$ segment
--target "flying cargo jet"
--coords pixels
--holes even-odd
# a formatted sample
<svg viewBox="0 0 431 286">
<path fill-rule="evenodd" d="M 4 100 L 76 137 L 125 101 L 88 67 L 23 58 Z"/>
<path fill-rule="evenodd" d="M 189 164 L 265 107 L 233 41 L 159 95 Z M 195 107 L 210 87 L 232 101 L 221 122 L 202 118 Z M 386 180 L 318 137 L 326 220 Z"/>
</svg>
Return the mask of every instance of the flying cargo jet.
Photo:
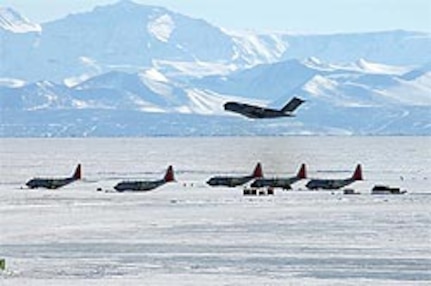
<svg viewBox="0 0 431 286">
<path fill-rule="evenodd" d="M 130 191 L 135 192 L 144 191 L 148 191 L 152 190 L 169 182 L 175 181 L 174 175 L 174 171 L 172 166 L 168 166 L 167 170 L 163 179 L 150 181 L 124 181 L 117 184 L 114 188 L 115 190 L 119 192 Z"/>
<path fill-rule="evenodd" d="M 231 176 L 218 176 L 210 178 L 207 182 L 208 185 L 213 186 L 221 186 L 234 187 L 239 186 L 245 184 L 253 179 L 263 177 L 263 173 L 261 164 L 259 163 L 258 162 L 252 174 L 248 176 L 241 176 L 237 177 Z"/>
<path fill-rule="evenodd" d="M 259 178 L 254 181 L 251 185 L 251 187 L 256 188 L 268 187 L 277 188 L 281 188 L 287 190 L 291 189 L 291 185 L 296 182 L 302 179 L 306 179 L 306 165 L 302 164 L 298 172 L 295 176 L 286 178 Z"/>
<path fill-rule="evenodd" d="M 249 118 L 258 119 L 269 118 L 290 117 L 294 117 L 293 112 L 305 101 L 299 98 L 294 97 L 280 110 L 256 106 L 243 103 L 233 102 L 228 102 L 224 104 L 224 109 L 228 111 L 235 112 L 245 116 Z"/>
<path fill-rule="evenodd" d="M 26 184 L 30 189 L 39 188 L 56 189 L 62 187 L 75 181 L 81 179 L 81 164 L 78 164 L 73 175 L 73 176 L 65 178 L 34 178 L 28 181 Z"/>
<path fill-rule="evenodd" d="M 345 179 L 314 179 L 309 181 L 306 185 L 307 188 L 311 190 L 322 189 L 339 189 L 359 180 L 363 180 L 362 172 L 362 168 L 360 164 L 358 164 L 352 177 Z"/>
</svg>

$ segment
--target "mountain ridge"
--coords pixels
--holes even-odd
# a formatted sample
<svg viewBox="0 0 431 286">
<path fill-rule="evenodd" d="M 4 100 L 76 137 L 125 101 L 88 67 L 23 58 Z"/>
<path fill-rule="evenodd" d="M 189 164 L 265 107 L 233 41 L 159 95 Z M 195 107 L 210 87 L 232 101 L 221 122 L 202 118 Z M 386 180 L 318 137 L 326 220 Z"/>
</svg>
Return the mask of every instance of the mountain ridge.
<svg viewBox="0 0 431 286">
<path fill-rule="evenodd" d="M 0 35 L 2 42 L 0 49 L 0 110 L 2 114 L 0 136 L 44 136 L 57 135 L 115 136 L 112 130 L 129 135 L 154 135 L 154 128 L 160 129 L 158 134 L 188 135 L 305 134 L 431 134 L 431 116 L 428 111 L 431 105 L 431 34 L 398 30 L 379 32 L 326 35 L 307 35 L 284 32 L 276 33 L 236 32 L 156 6 L 141 5 L 129 0 L 124 0 L 111 5 L 99 6 L 88 12 L 73 14 L 60 19 L 41 24 L 40 30 L 8 29 L 0 24 Z M 295 95 L 308 100 L 298 111 L 297 117 L 280 121 L 250 121 L 224 111 L 223 104 L 227 101 L 239 101 L 279 108 Z M 127 130 L 103 127 L 104 133 L 97 129 L 109 123 L 115 126 L 118 119 Z M 17 12 L 13 22 L 34 25 Z M 153 124 L 158 127 L 133 128 L 139 118 L 145 126 Z M 59 123 L 66 125 L 53 133 L 48 131 Z M 47 118 L 37 119 L 36 115 L 46 114 Z M 169 124 L 178 125 L 178 129 L 169 128 Z M 126 123 L 119 114 L 132 121 Z M 20 120 L 16 116 L 22 116 L 30 121 Z M 187 124 L 180 123 L 182 116 Z M 215 129 L 207 132 L 206 127 Z"/>
</svg>

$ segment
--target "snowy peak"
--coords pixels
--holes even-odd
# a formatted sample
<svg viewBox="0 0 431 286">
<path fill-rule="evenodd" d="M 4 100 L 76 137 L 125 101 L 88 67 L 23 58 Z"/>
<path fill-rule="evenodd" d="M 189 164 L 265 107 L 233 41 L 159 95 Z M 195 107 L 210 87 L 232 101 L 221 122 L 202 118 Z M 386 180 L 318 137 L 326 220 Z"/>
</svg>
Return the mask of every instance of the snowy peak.
<svg viewBox="0 0 431 286">
<path fill-rule="evenodd" d="M 160 6 L 150 5 L 137 3 L 133 1 L 129 0 L 121 0 L 111 5 L 103 6 L 97 8 L 103 11 L 108 11 L 116 13 L 126 13 L 132 16 L 135 15 L 142 15 L 146 14 L 154 17 L 159 16 L 165 14 L 172 14 L 174 13 Z"/>
<path fill-rule="evenodd" d="M 92 78 L 88 79 L 90 80 L 85 81 L 77 86 L 76 87 L 77 89 L 96 88 L 106 88 L 125 89 L 134 87 L 139 86 L 137 87 L 142 87 L 142 83 L 137 75 L 118 71 L 112 71 Z"/>
<path fill-rule="evenodd" d="M 402 75 L 410 70 L 410 67 L 406 66 L 399 66 L 383 64 L 369 61 L 362 58 L 359 59 L 354 62 L 344 63 L 329 63 L 315 57 L 310 57 L 305 60 L 302 63 L 309 68 L 320 71 L 335 72 L 339 72 L 344 71 L 348 73 L 372 74 L 397 75 Z"/>
<path fill-rule="evenodd" d="M 126 1 L 120 1 L 109 5 L 97 6 L 91 11 L 84 12 L 82 13 L 72 14 L 65 18 L 54 21 L 53 23 L 67 19 L 70 21 L 82 21 L 90 23 L 91 21 L 104 22 L 108 25 L 113 23 L 124 22 L 134 23 L 139 22 L 143 25 L 151 17 L 155 17 L 162 14 L 169 13 L 169 11 L 162 7 L 138 4 L 132 1 L 124 0 Z"/>
<path fill-rule="evenodd" d="M 172 95 L 175 93 L 174 88 L 169 85 L 166 78 L 160 73 L 154 69 L 150 69 L 143 73 L 129 73 L 114 71 L 94 77 L 86 81 L 75 87 L 76 90 L 90 91 L 99 89 L 106 91 L 111 90 L 117 99 L 115 100 L 122 100 L 118 97 L 118 93 L 132 95 L 137 98 L 155 106 L 168 107 L 172 105 L 172 99 L 177 95 Z"/>
<path fill-rule="evenodd" d="M 44 24 L 44 36 L 41 40 L 41 46 L 61 51 L 58 56 L 90 56 L 99 62 L 132 67 L 138 67 L 131 71 L 137 71 L 141 67 L 148 67 L 154 59 L 161 59 L 173 61 L 190 62 L 200 61 L 209 62 L 215 62 L 226 61 L 233 57 L 233 43 L 232 39 L 216 27 L 203 20 L 196 19 L 173 12 L 162 7 L 138 4 L 131 1 L 122 1 L 106 6 L 99 6 L 89 12 L 74 14 L 62 19 Z M 58 40 L 58 35 L 65 35 L 71 42 L 79 44 L 68 45 L 65 52 L 64 40 Z M 52 60 L 52 52 L 45 55 Z M 65 61 L 63 57 L 57 60 Z M 70 59 L 71 63 L 76 59 Z"/>
<path fill-rule="evenodd" d="M 15 33 L 41 32 L 41 26 L 37 24 L 31 22 L 26 18 L 14 10 L 10 8 L 4 7 L 0 7 L 0 29 Z"/>
<path fill-rule="evenodd" d="M 309 68 L 316 70 L 323 71 L 332 71 L 337 69 L 339 68 L 334 65 L 333 65 L 326 63 L 319 59 L 315 57 L 309 57 L 303 61 L 303 65 L 304 65 Z"/>
<path fill-rule="evenodd" d="M 337 87 L 337 82 L 335 81 L 320 75 L 316 75 L 309 81 L 303 86 L 303 90 L 307 92 L 308 92 L 309 95 L 316 96 L 321 96 L 327 94 L 328 94 Z"/>
<path fill-rule="evenodd" d="M 122 7 L 126 9 L 133 8 L 134 8 L 139 5 L 133 1 L 129 0 L 120 0 L 115 4 L 114 5 L 118 7 Z"/>
<path fill-rule="evenodd" d="M 209 75 L 225 75 L 257 65 L 297 59 L 309 59 L 304 65 L 309 69 L 316 71 L 331 72 L 342 69 L 347 72 L 402 75 L 409 70 L 400 70 L 388 65 L 400 65 L 407 66 L 420 65 L 429 60 L 429 48 L 431 44 L 431 36 L 426 34 L 391 32 L 378 34 L 336 35 L 318 36 L 281 33 L 234 32 L 219 28 L 203 20 L 176 13 L 162 7 L 145 5 L 131 1 L 125 0 L 108 5 L 99 6 L 88 12 L 73 14 L 61 19 L 42 24 L 43 31 L 40 35 L 32 33 L 25 36 L 23 40 L 17 41 L 12 37 L 3 37 L 2 42 L 2 53 L 6 55 L 0 67 L 0 78 L 16 78 L 31 82 L 47 79 L 66 83 L 70 86 L 76 85 L 89 77 L 115 70 L 134 72 L 154 67 L 160 70 L 169 77 L 203 77 Z M 15 13 L 3 11 L 0 32 L 4 29 L 18 31 L 40 30 L 39 26 L 31 24 Z M 351 63 L 361 58 L 368 59 L 348 66 L 340 66 L 340 63 Z M 387 66 L 377 65 L 371 62 L 387 64 Z M 296 77 L 289 72 L 286 76 Z M 393 50 L 394 46 L 403 48 Z"/>
<path fill-rule="evenodd" d="M 406 68 L 404 67 L 400 67 L 381 64 L 377 63 L 373 63 L 365 60 L 366 59 L 360 59 L 356 62 L 356 66 L 362 71 L 366 73 L 375 74 L 391 74 L 400 75 L 406 72 Z"/>
</svg>

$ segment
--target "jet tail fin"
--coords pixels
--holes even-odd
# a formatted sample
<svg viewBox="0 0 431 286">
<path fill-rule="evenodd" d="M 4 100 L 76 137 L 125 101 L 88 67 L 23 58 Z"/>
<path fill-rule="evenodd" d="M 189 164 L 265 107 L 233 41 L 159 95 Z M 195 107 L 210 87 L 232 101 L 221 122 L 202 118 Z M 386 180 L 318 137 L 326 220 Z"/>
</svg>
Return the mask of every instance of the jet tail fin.
<svg viewBox="0 0 431 286">
<path fill-rule="evenodd" d="M 262 163 L 258 162 L 253 172 L 252 176 L 255 178 L 259 178 L 263 177 L 263 173 L 261 164 Z"/>
<path fill-rule="evenodd" d="M 72 177 L 75 180 L 80 180 L 82 178 L 81 169 L 81 164 L 78 164 Z"/>
<path fill-rule="evenodd" d="M 174 172 L 173 167 L 170 165 L 167 170 L 164 177 L 164 181 L 166 182 L 170 182 L 175 181 Z"/>
<path fill-rule="evenodd" d="M 280 110 L 285 113 L 288 112 L 292 112 L 301 105 L 305 101 L 299 98 L 295 97 L 294 97 Z"/>
<path fill-rule="evenodd" d="M 296 176 L 297 178 L 302 179 L 306 179 L 307 177 L 306 170 L 306 166 L 303 162 L 303 164 L 301 164 L 301 166 Z"/>
<path fill-rule="evenodd" d="M 355 171 L 352 177 L 352 179 L 356 181 L 357 180 L 363 180 L 362 169 L 361 164 L 358 164 L 356 167 Z"/>
</svg>

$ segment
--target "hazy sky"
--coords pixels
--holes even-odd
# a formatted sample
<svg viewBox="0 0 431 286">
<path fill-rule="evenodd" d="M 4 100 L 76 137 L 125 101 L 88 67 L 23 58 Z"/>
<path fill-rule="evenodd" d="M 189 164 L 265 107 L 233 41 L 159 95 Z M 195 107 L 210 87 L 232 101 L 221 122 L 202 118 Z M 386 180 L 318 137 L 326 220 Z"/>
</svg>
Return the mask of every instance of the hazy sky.
<svg viewBox="0 0 431 286">
<path fill-rule="evenodd" d="M 136 2 L 151 5 L 163 6 L 177 12 L 196 18 L 201 18 L 222 27 L 236 29 L 265 30 L 286 30 L 294 32 L 304 32 L 323 33 L 377 31 L 399 29 L 431 32 L 431 0 L 240 0 L 133 0 Z M 0 6 L 8 6 L 16 9 L 31 20 L 40 23 L 60 18 L 68 14 L 91 10 L 94 6 L 114 3 L 119 0 L 0 0 Z"/>
</svg>

